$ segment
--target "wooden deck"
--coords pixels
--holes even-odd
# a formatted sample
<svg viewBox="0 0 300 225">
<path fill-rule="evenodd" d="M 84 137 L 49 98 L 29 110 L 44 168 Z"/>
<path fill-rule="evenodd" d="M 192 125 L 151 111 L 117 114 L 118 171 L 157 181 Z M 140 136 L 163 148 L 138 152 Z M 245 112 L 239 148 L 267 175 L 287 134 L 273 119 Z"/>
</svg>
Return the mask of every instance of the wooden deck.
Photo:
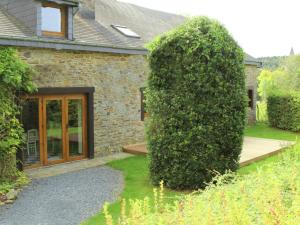
<svg viewBox="0 0 300 225">
<path fill-rule="evenodd" d="M 244 166 L 263 159 L 279 153 L 280 152 L 285 148 L 295 143 L 293 142 L 270 139 L 255 138 L 251 137 L 245 137 L 244 140 L 243 148 L 242 153 L 240 159 L 240 166 Z M 145 143 L 140 143 L 138 144 L 131 145 L 125 146 L 123 147 L 123 151 L 127 153 L 138 155 L 147 155 L 148 151 L 146 147 Z"/>
<path fill-rule="evenodd" d="M 131 145 L 125 146 L 123 148 L 123 152 L 132 154 L 137 155 L 147 155 L 148 153 L 148 149 L 147 151 L 146 144 L 144 143 L 140 143 L 138 144 Z"/>
</svg>

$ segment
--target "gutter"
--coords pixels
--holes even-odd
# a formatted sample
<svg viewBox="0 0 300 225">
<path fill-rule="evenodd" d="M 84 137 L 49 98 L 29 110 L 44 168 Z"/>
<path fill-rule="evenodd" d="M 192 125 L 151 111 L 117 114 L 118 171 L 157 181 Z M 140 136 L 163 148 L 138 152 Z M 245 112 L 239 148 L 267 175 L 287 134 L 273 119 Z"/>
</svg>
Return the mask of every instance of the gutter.
<svg viewBox="0 0 300 225">
<path fill-rule="evenodd" d="M 22 37 L 0 36 L 0 46 L 7 46 L 28 47 L 50 49 L 60 50 L 83 51 L 93 52 L 112 53 L 117 54 L 140 55 L 147 55 L 149 51 L 145 48 L 136 48 L 112 46 L 91 44 L 82 42 L 62 40 L 57 39 L 53 40 L 48 39 L 32 38 Z M 245 60 L 244 63 L 246 65 L 253 65 L 259 67 L 257 68 L 262 68 L 262 63 L 258 61 Z"/>
<path fill-rule="evenodd" d="M 262 68 L 262 62 L 258 61 L 254 61 L 246 60 L 244 61 L 245 65 L 254 65 L 258 67 L 258 68 Z"/>
<path fill-rule="evenodd" d="M 59 40 L 40 39 L 38 38 L 33 39 L 33 38 L 20 37 L 2 36 L 0 39 L 0 46 L 11 46 L 26 47 L 43 48 L 59 50 L 66 50 L 81 51 L 98 52 L 111 53 L 120 54 L 143 55 L 147 55 L 148 50 L 144 48 L 136 48 L 112 46 L 100 45 L 86 43 L 73 41 Z"/>
<path fill-rule="evenodd" d="M 48 1 L 53 2 L 58 4 L 62 4 L 72 6 L 77 7 L 79 4 L 78 0 L 40 0 L 38 1 L 45 2 L 50 2 Z"/>
</svg>

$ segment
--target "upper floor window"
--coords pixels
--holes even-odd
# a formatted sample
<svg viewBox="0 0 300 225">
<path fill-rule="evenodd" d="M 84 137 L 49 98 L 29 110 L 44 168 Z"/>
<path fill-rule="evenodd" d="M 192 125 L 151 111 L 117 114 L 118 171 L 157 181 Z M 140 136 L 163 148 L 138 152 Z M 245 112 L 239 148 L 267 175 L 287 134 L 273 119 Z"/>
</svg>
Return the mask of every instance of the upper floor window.
<svg viewBox="0 0 300 225">
<path fill-rule="evenodd" d="M 41 26 L 42 24 L 42 32 L 43 36 L 58 37 L 66 37 L 67 29 L 67 8 L 64 6 L 59 5 L 54 3 L 43 3 L 42 8 L 42 14 L 41 12 L 42 21 Z"/>
</svg>

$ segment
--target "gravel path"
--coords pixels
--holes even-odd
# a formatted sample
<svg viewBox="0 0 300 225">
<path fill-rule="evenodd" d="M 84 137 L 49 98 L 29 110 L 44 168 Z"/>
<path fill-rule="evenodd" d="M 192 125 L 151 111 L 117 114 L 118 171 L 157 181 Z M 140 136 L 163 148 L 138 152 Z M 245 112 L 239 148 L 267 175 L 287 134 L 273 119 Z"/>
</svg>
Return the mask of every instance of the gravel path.
<svg viewBox="0 0 300 225">
<path fill-rule="evenodd" d="M 60 175 L 52 177 L 35 180 L 21 192 L 14 204 L 0 207 L 0 225 L 76 225 L 88 218 L 97 213 L 106 201 L 110 202 L 116 200 L 123 187 L 123 178 L 121 173 L 108 167 L 104 166 Z"/>
</svg>

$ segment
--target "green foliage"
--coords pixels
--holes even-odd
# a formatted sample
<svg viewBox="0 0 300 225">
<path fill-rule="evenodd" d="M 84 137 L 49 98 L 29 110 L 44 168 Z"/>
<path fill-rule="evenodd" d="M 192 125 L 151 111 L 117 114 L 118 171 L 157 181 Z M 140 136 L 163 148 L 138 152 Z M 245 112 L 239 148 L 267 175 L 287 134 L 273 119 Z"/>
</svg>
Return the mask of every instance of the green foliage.
<svg viewBox="0 0 300 225">
<path fill-rule="evenodd" d="M 273 71 L 263 70 L 258 78 L 259 85 L 258 90 L 260 96 L 263 104 L 268 100 L 267 109 L 270 122 L 271 125 L 278 128 L 296 131 L 298 131 L 300 128 L 299 114 L 297 110 L 299 110 L 298 98 L 296 92 L 299 92 L 300 88 L 300 55 L 296 55 L 294 56 L 290 56 L 281 62 L 280 67 Z"/>
<path fill-rule="evenodd" d="M 149 158 L 144 156 L 136 156 L 120 160 L 116 160 L 106 165 L 120 171 L 124 175 L 125 183 L 124 181 L 125 186 L 120 197 L 116 202 L 109 205 L 109 213 L 114 221 L 118 221 L 118 219 L 121 215 L 121 205 L 123 201 L 130 202 L 130 199 L 137 199 L 141 200 L 147 196 L 149 197 L 150 208 L 154 209 L 153 190 L 154 187 L 149 180 L 149 169 L 148 171 Z M 256 123 L 256 124 L 249 126 L 245 129 L 245 135 L 253 137 L 273 139 L 293 141 L 300 137 L 298 133 L 291 132 L 273 128 L 264 123 Z M 241 168 L 236 172 L 240 175 L 254 173 L 262 168 L 269 168 L 268 164 L 280 161 L 282 157 L 279 155 L 275 155 Z M 165 203 L 172 203 L 190 192 L 177 192 L 165 189 L 164 195 Z M 105 224 L 105 219 L 103 211 L 102 211 L 97 214 L 82 224 L 89 225 Z"/>
<path fill-rule="evenodd" d="M 268 97 L 268 116 L 270 125 L 277 128 L 294 131 L 300 131 L 300 94 L 298 93 L 288 93 L 290 94 L 278 95 L 273 95 Z"/>
<path fill-rule="evenodd" d="M 256 105 L 256 117 L 258 122 L 266 122 L 268 121 L 267 110 L 267 106 L 266 102 L 262 101 L 264 102 L 258 101 Z"/>
<path fill-rule="evenodd" d="M 2 194 L 6 194 L 8 192 L 12 189 L 17 189 L 22 187 L 28 184 L 29 183 L 29 179 L 25 176 L 25 174 L 21 172 L 17 172 L 17 178 L 13 182 L 9 181 L 7 181 L 0 183 L 0 195 Z"/>
<path fill-rule="evenodd" d="M 149 176 L 149 171 L 148 167 L 149 163 L 149 159 L 145 156 L 136 156 L 128 158 L 114 161 L 106 165 L 122 172 L 125 182 L 124 181 L 125 186 L 122 193 L 117 201 L 109 206 L 109 210 L 111 215 L 113 219 L 117 220 L 120 215 L 120 212 L 122 201 L 128 201 L 131 199 L 142 199 L 146 196 L 149 196 L 150 203 L 153 203 L 153 199 L 151 195 L 154 187 L 151 183 Z M 94 216 L 84 223 L 84 225 L 92 225 L 105 224 L 105 218 L 102 210 L 100 213 Z M 169 190 L 165 190 L 165 196 L 172 202 L 179 196 L 184 193 L 181 193 Z"/>
<path fill-rule="evenodd" d="M 13 91 L 20 91 L 31 92 L 35 91 L 36 87 L 35 86 L 31 80 L 31 77 L 33 72 L 29 65 L 22 61 L 17 54 L 17 52 L 15 49 L 11 48 L 4 47 L 0 47 L 0 72 L 1 84 L 4 84 Z"/>
<path fill-rule="evenodd" d="M 159 191 L 154 190 L 154 207 L 151 207 L 147 196 L 142 200 L 130 200 L 127 204 L 123 204 L 121 217 L 117 221 L 113 221 L 108 211 L 104 208 L 107 225 L 119 224 L 126 225 L 137 225 L 141 224 L 145 225 L 166 224 L 190 225 L 207 224 L 236 224 L 240 225 L 259 224 L 276 224 L 297 225 L 300 221 L 299 207 L 300 203 L 300 145 L 298 144 L 279 156 L 278 159 L 260 168 L 254 172 L 241 176 L 233 173 L 229 173 L 222 176 L 215 177 L 205 190 L 186 195 L 173 204 L 166 203 L 162 187 Z"/>
<path fill-rule="evenodd" d="M 280 68 L 280 66 L 283 60 L 284 61 L 287 57 L 285 56 L 275 56 L 271 57 L 262 57 L 257 59 L 262 62 L 263 68 L 267 70 L 276 70 L 279 66 Z"/>
<path fill-rule="evenodd" d="M 281 63 L 277 69 L 272 71 L 270 70 L 263 70 L 258 78 L 259 85 L 258 90 L 259 94 L 264 102 L 270 95 L 276 94 L 280 94 L 292 91 L 300 91 L 300 55 L 296 55 L 294 56 L 290 56 L 286 58 Z"/>
<path fill-rule="evenodd" d="M 31 78 L 33 72 L 28 65 L 19 58 L 16 49 L 4 47 L 0 47 L 0 103 L 1 101 L 0 110 L 0 172 L 1 180 L 9 179 L 15 176 L 17 172 L 15 168 L 15 153 L 22 143 L 23 139 L 23 129 L 17 117 L 18 117 L 20 108 L 18 95 L 22 92 L 32 92 L 36 89 L 34 84 L 32 83 Z"/>
<path fill-rule="evenodd" d="M 158 38 L 149 45 L 150 51 L 149 61 L 151 69 L 146 96 L 147 111 L 151 115 L 146 123 L 147 129 L 147 141 L 151 159 L 150 170 L 153 183 L 157 186 L 162 179 L 168 187 L 178 189 L 196 189 L 205 186 L 205 183 L 211 181 L 216 171 L 223 174 L 227 170 L 235 171 L 238 167 L 238 160 L 241 152 L 247 100 L 245 88 L 244 59 L 244 53 L 225 28 L 216 21 L 203 17 L 199 17 L 190 20 L 176 29 Z"/>
<path fill-rule="evenodd" d="M 288 79 L 288 76 L 283 69 L 278 69 L 278 70 L 271 72 L 273 71 L 266 70 L 262 70 L 258 78 L 258 82 L 259 84 L 258 89 L 258 93 L 264 103 L 266 100 L 270 95 L 283 92 L 283 90 L 287 90 L 288 86 L 288 82 L 285 81 Z"/>
</svg>

